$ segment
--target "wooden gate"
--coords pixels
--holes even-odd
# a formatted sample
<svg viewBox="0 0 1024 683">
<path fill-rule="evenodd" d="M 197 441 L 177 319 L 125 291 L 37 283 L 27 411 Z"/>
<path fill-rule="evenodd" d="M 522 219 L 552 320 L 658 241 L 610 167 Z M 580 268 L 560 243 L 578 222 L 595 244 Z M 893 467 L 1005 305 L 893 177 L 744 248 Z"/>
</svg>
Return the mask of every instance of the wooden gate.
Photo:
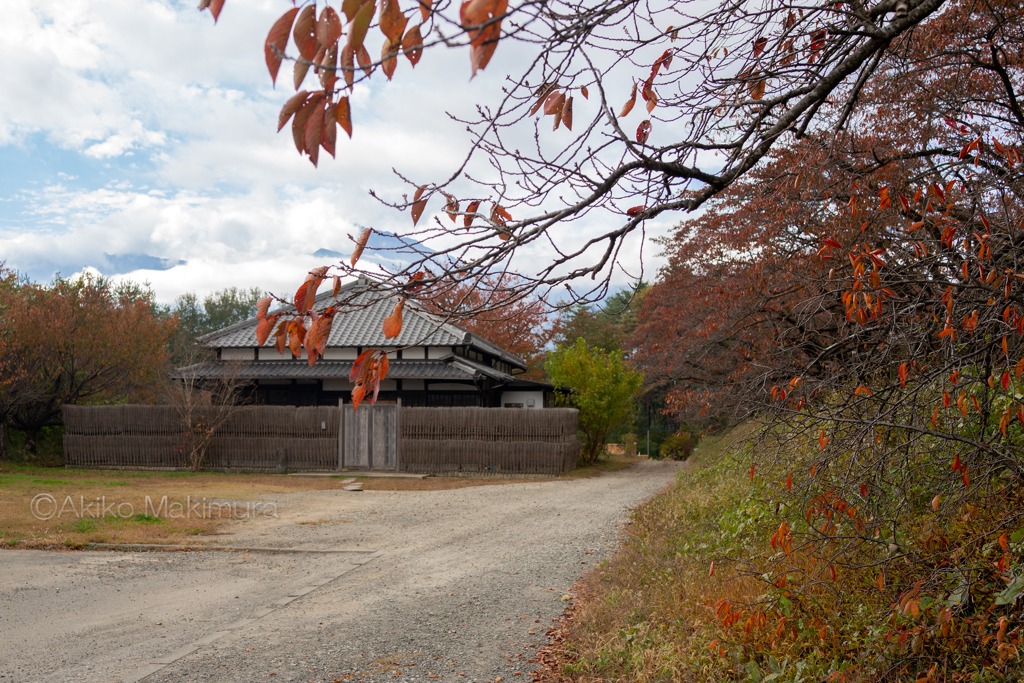
<svg viewBox="0 0 1024 683">
<path fill-rule="evenodd" d="M 339 433 L 339 456 L 338 469 L 399 470 L 398 454 L 400 433 L 399 416 L 400 405 L 372 405 L 364 401 L 356 412 L 351 404 L 340 404 L 341 423 Z"/>
</svg>

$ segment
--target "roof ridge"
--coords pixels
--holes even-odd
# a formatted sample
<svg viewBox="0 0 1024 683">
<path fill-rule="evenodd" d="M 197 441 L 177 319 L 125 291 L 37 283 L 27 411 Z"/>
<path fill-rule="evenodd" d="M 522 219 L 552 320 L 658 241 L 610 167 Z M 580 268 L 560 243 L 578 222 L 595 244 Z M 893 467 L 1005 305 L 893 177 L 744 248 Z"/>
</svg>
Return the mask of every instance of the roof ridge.
<svg viewBox="0 0 1024 683">
<path fill-rule="evenodd" d="M 205 334 L 195 338 L 196 342 L 203 342 L 225 333 L 232 332 L 259 321 L 258 315 L 247 319 Z M 273 311 L 268 311 L 268 315 L 273 315 L 296 310 L 294 304 L 287 304 Z M 360 279 L 343 284 L 339 289 L 339 293 L 343 290 L 348 289 L 352 289 L 360 283 Z M 325 296 L 333 296 L 333 291 L 329 290 L 317 295 L 314 302 Z"/>
</svg>

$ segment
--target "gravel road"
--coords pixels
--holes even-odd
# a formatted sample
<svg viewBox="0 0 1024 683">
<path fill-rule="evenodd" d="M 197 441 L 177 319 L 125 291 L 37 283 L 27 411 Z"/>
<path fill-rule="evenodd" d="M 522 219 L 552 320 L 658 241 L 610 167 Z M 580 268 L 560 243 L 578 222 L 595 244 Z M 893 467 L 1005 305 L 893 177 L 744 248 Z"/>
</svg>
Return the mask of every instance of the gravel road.
<svg viewBox="0 0 1024 683">
<path fill-rule="evenodd" d="M 646 461 L 624 471 L 596 478 L 422 492 L 314 491 L 269 496 L 263 500 L 277 505 L 278 518 L 260 516 L 231 525 L 229 534 L 203 540 L 220 545 L 292 549 L 280 555 L 256 552 L 80 552 L 0 551 L 0 681 L 125 681 L 168 682 L 337 681 L 444 682 L 525 681 L 553 620 L 562 614 L 572 583 L 612 551 L 628 510 L 670 483 L 681 464 Z"/>
</svg>

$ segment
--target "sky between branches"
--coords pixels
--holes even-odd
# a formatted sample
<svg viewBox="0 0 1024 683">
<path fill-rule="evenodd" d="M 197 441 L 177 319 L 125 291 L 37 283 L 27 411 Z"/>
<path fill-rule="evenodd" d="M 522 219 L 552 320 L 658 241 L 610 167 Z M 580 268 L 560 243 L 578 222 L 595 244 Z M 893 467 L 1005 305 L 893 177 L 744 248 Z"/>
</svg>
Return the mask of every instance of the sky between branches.
<svg viewBox="0 0 1024 683">
<path fill-rule="evenodd" d="M 444 112 L 467 115 L 477 104 L 497 99 L 504 75 L 525 57 L 513 42 L 501 43 L 489 68 L 470 82 L 465 50 L 428 49 L 414 72 L 403 59 L 391 84 L 379 73 L 353 93 L 354 140 L 339 139 L 337 161 L 324 154 L 317 170 L 296 153 L 287 129 L 275 134 L 277 111 L 293 91 L 286 76 L 272 89 L 261 49 L 268 27 L 290 4 L 281 0 L 229 0 L 216 28 L 209 13 L 198 13 L 193 0 L 34 0 L 7 7 L 0 28 L 0 93 L 0 260 L 38 281 L 48 281 L 56 271 L 68 277 L 90 266 L 107 275 L 150 282 L 164 303 L 189 290 L 204 294 L 228 286 L 257 287 L 287 296 L 310 268 L 331 263 L 312 254 L 320 248 L 348 254 L 359 225 L 392 232 L 412 227 L 408 216 L 382 206 L 367 193 L 370 188 L 396 199 L 405 189 L 392 174 L 393 167 L 421 183 L 443 179 L 456 167 L 468 145 L 468 134 Z M 649 237 L 666 232 L 672 218 L 650 222 L 643 248 L 644 276 L 649 280 L 661 262 Z M 583 239 L 621 220 L 612 215 L 591 217 L 573 227 L 572 239 Z M 621 261 L 635 274 L 640 274 L 641 238 L 632 236 Z M 538 245 L 520 253 L 514 266 L 521 271 L 550 256 Z M 612 284 L 626 285 L 630 278 L 617 271 Z M 433 202 L 427 213 L 440 213 L 442 202 Z"/>
</svg>

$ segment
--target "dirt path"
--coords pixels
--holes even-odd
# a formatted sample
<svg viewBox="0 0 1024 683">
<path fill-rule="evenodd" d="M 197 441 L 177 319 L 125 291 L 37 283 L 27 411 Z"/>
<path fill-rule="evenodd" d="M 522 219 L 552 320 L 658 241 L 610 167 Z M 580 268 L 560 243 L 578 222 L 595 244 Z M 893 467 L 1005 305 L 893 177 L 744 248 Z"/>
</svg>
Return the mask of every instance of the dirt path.
<svg viewBox="0 0 1024 683">
<path fill-rule="evenodd" d="M 571 583 L 609 553 L 629 509 L 671 482 L 679 464 L 644 462 L 628 470 L 591 479 L 425 492 L 323 491 L 277 494 L 266 500 L 277 504 L 278 518 L 258 517 L 232 525 L 232 533 L 203 540 L 221 545 L 350 551 L 341 553 L 53 553 L 14 551 L 0 554 L 0 681 L 281 681 L 466 681 L 523 680 L 552 620 L 560 615 Z"/>
</svg>

